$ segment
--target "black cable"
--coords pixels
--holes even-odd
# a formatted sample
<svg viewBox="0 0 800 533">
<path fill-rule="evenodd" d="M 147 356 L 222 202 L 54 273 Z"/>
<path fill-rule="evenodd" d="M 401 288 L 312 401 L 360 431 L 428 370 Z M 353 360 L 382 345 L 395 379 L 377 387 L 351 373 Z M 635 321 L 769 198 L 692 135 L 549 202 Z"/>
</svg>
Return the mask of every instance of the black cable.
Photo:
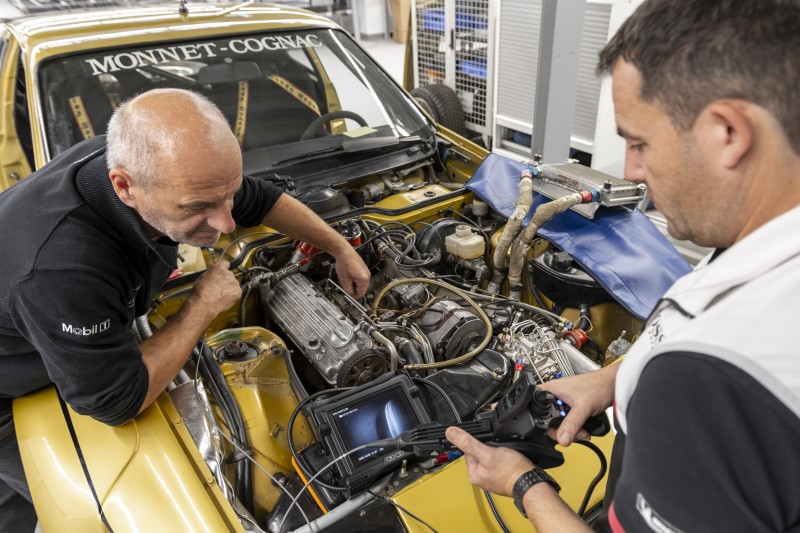
<svg viewBox="0 0 800 533">
<path fill-rule="evenodd" d="M 105 514 L 90 474 L 70 415 L 66 403 L 58 390 L 56 390 L 57 397 L 75 450 L 79 459 L 86 481 L 96 505 L 99 517 L 109 533 L 114 533 L 110 525 Z"/>
<path fill-rule="evenodd" d="M 303 407 L 315 399 L 327 394 L 332 394 L 344 392 L 351 389 L 350 387 L 345 387 L 341 388 L 334 388 L 316 392 L 310 395 L 301 401 L 299 403 L 292 413 L 287 424 L 287 441 L 290 452 L 302 474 L 308 479 L 312 477 L 303 467 L 295 447 L 292 434 L 295 420 Z M 318 479 L 313 482 L 326 489 L 340 492 L 346 490 L 346 488 L 328 484 Z"/>
<path fill-rule="evenodd" d="M 483 490 L 485 496 L 493 515 L 501 529 L 505 533 L 511 533 L 504 521 L 500 515 L 495 503 L 489 491 Z"/>
<path fill-rule="evenodd" d="M 438 531 L 432 526 L 397 503 L 390 499 L 386 498 L 367 489 L 367 492 L 373 496 L 388 503 L 392 505 L 397 509 L 428 528 L 434 533 L 438 533 Z"/>
<path fill-rule="evenodd" d="M 546 308 L 548 307 L 538 307 L 519 301 L 511 300 L 505 297 L 484 295 L 479 292 L 476 292 L 469 295 L 475 300 L 488 301 L 493 304 L 501 304 L 516 307 L 533 312 L 548 319 L 553 325 L 561 325 L 560 318 L 556 313 L 554 313 Z"/>
<path fill-rule="evenodd" d="M 577 513 L 581 517 L 585 512 L 591 496 L 598 483 L 600 482 L 607 472 L 607 461 L 602 451 L 594 444 L 588 441 L 578 440 L 574 442 L 588 448 L 594 452 L 600 461 L 600 470 L 598 474 L 590 483 L 587 489 L 585 496 Z"/>
<path fill-rule="evenodd" d="M 546 304 L 539 293 L 535 286 L 536 285 L 531 284 L 530 289 L 532 295 L 537 305 L 543 309 L 549 310 Z M 531 283 L 533 282 L 532 275 L 531 276 Z"/>
<path fill-rule="evenodd" d="M 581 303 L 579 306 L 579 319 L 575 326 L 576 329 L 580 329 L 585 331 L 587 327 L 591 324 L 591 320 L 590 309 L 589 305 L 585 303 Z"/>
<path fill-rule="evenodd" d="M 457 423 L 463 422 L 462 421 L 458 412 L 450 397 L 446 393 L 438 384 L 431 382 L 425 380 L 420 378 L 410 376 L 413 382 L 422 383 L 431 387 L 438 391 L 444 399 L 452 411 Z"/>
<path fill-rule="evenodd" d="M 239 318 L 241 327 L 245 327 L 246 311 L 246 303 L 252 290 L 249 284 L 240 301 L 239 312 Z"/>
<path fill-rule="evenodd" d="M 385 251 L 399 267 L 404 267 L 407 269 L 412 269 L 430 265 L 438 261 L 438 259 L 435 254 L 421 254 L 416 247 L 416 234 L 412 228 L 408 225 L 400 222 L 387 222 L 376 227 L 367 242 L 376 238 L 389 243 L 389 248 Z M 389 236 L 398 236 L 403 242 L 403 246 L 398 252 Z M 393 226 L 396 226 L 406 231 L 386 229 Z"/>
<path fill-rule="evenodd" d="M 407 234 L 398 230 L 386 230 L 379 232 L 377 230 L 373 230 L 371 235 L 359 245 L 356 248 L 357 250 L 376 240 L 380 239 L 387 236 L 396 235 L 402 237 Z"/>
<path fill-rule="evenodd" d="M 250 446 L 243 417 L 238 405 L 210 348 L 205 341 L 200 341 L 199 346 L 194 352 L 198 360 L 198 368 L 204 380 L 215 398 L 233 439 L 238 441 L 239 447 L 249 452 Z M 236 483 L 235 492 L 236 496 L 246 509 L 252 513 L 253 507 L 252 466 L 242 457 L 238 457 L 236 463 Z"/>
</svg>

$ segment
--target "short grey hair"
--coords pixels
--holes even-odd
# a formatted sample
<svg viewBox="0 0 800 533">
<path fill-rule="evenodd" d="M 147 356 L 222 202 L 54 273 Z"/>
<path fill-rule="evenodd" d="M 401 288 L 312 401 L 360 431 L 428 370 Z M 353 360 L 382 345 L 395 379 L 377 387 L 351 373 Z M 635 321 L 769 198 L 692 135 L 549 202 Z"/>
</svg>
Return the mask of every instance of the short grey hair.
<svg viewBox="0 0 800 533">
<path fill-rule="evenodd" d="M 158 171 L 161 157 L 184 148 L 184 135 L 180 134 L 182 129 L 189 132 L 179 124 L 171 123 L 158 116 L 141 109 L 142 100 L 165 93 L 173 93 L 185 98 L 194 105 L 196 112 L 207 121 L 206 135 L 208 143 L 213 143 L 221 128 L 230 129 L 228 122 L 217 106 L 209 99 L 197 93 L 181 89 L 155 89 L 142 94 L 124 103 L 114 112 L 107 126 L 106 155 L 108 169 L 121 168 L 134 178 L 141 187 L 148 189 L 158 184 Z"/>
</svg>

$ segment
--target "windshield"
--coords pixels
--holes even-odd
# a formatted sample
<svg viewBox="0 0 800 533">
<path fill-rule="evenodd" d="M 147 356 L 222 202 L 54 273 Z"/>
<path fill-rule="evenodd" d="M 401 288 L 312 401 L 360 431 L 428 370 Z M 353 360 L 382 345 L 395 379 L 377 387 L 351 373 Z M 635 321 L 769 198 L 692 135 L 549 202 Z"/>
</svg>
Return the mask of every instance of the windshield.
<svg viewBox="0 0 800 533">
<path fill-rule="evenodd" d="M 402 146 L 396 142 L 380 142 L 417 137 L 428 140 L 433 134 L 430 124 L 397 86 L 344 32 L 333 30 L 275 32 L 173 43 L 159 43 L 140 47 L 100 51 L 52 60 L 42 66 L 40 72 L 47 143 L 51 158 L 82 140 L 105 133 L 107 123 L 114 109 L 122 102 L 140 93 L 154 88 L 175 87 L 189 89 L 205 95 L 215 102 L 227 119 L 242 148 L 246 169 L 249 161 L 257 161 L 260 170 L 326 152 L 346 151 L 355 139 L 372 139 L 372 145 L 381 147 Z"/>
</svg>

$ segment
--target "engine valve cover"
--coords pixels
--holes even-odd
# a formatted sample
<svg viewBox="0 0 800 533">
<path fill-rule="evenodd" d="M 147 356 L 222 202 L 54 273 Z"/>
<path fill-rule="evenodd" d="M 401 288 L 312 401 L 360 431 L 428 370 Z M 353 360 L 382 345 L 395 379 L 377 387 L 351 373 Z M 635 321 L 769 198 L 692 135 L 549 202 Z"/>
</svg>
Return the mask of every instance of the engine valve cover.
<svg viewBox="0 0 800 533">
<path fill-rule="evenodd" d="M 331 385 L 336 385 L 339 371 L 344 362 L 358 352 L 373 349 L 374 342 L 349 319 L 307 278 L 301 274 L 295 274 L 287 277 L 275 284 L 271 290 L 265 289 L 264 299 L 268 314 L 311 362 L 324 379 Z"/>
</svg>

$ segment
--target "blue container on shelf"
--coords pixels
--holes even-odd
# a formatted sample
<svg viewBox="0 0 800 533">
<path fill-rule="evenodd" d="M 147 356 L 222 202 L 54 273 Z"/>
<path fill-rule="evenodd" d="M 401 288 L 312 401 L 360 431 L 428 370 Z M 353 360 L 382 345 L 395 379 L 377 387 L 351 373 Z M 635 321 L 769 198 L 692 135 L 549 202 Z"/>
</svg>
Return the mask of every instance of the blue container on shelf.
<svg viewBox="0 0 800 533">
<path fill-rule="evenodd" d="M 423 22 L 423 28 L 428 31 L 439 32 L 444 32 L 445 19 L 444 10 L 443 8 L 430 8 L 422 10 Z"/>
<path fill-rule="evenodd" d="M 458 70 L 469 75 L 481 78 L 486 79 L 487 75 L 487 71 L 486 60 L 478 58 L 474 60 L 460 60 L 458 64 Z"/>
<path fill-rule="evenodd" d="M 445 19 L 444 8 L 430 8 L 421 10 L 423 23 L 422 25 L 425 30 L 442 33 L 445 27 Z M 487 28 L 487 20 L 482 17 L 478 17 L 469 13 L 461 11 L 456 11 L 456 28 L 460 30 L 480 29 L 483 30 Z"/>
</svg>

